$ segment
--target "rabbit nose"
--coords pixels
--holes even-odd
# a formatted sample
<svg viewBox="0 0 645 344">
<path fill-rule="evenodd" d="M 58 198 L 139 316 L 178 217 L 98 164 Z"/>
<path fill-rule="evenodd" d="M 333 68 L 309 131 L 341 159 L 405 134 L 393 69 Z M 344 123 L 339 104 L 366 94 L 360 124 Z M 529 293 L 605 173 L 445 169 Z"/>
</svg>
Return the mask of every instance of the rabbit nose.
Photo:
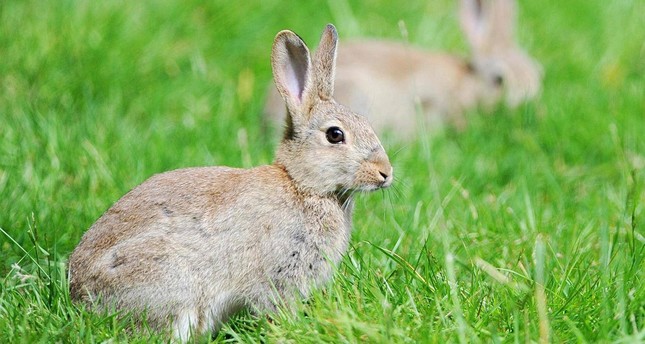
<svg viewBox="0 0 645 344">
<path fill-rule="evenodd" d="M 387 187 L 392 184 L 393 176 L 393 169 L 388 157 L 384 150 L 380 147 L 376 147 L 378 148 L 373 149 L 370 159 L 372 166 L 376 168 L 378 175 L 380 184 L 378 185 L 381 187 Z"/>
<path fill-rule="evenodd" d="M 384 170 L 379 170 L 379 173 L 382 178 L 381 187 L 385 187 L 384 188 L 388 187 L 392 184 L 393 178 L 393 169 L 390 165 L 388 173 L 383 171 Z"/>
</svg>

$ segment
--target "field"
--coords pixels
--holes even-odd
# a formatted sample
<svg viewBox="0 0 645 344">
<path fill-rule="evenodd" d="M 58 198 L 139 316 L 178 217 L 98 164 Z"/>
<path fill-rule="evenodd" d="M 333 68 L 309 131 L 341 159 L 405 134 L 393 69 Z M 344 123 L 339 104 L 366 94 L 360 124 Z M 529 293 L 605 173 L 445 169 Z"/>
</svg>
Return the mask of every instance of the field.
<svg viewBox="0 0 645 344">
<path fill-rule="evenodd" d="M 464 130 L 445 129 L 403 144 L 387 136 L 383 141 L 395 168 L 394 188 L 357 197 L 351 247 L 329 286 L 298 306 L 296 313 L 280 312 L 269 319 L 241 313 L 216 335 L 199 338 L 201 342 L 376 342 L 380 343 L 515 342 L 645 342 L 645 33 L 643 0 L 520 1 L 518 40 L 545 68 L 542 97 L 515 110 L 501 108 L 489 114 L 473 111 Z M 155 173 L 188 166 L 219 165 L 246 167 L 270 163 L 277 139 L 268 139 L 260 123 L 266 88 L 271 84 L 270 51 L 274 35 L 284 28 L 294 29 L 313 49 L 326 22 L 335 23 L 342 40 L 357 37 L 387 38 L 464 55 L 468 52 L 459 30 L 453 1 L 317 1 L 289 3 L 278 1 L 147 1 L 28 0 L 0 2 L 0 321 L 0 343 L 107 342 L 167 342 L 166 336 L 128 331 L 128 319 L 90 313 L 69 300 L 65 261 L 87 228 L 120 196 Z"/>
</svg>

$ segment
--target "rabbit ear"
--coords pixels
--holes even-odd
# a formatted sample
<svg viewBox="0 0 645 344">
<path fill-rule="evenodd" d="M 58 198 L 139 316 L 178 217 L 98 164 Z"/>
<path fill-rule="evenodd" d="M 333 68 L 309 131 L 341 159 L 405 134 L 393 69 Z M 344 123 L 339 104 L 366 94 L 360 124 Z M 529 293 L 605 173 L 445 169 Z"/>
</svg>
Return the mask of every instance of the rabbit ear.
<svg viewBox="0 0 645 344">
<path fill-rule="evenodd" d="M 516 5 L 514 0 L 461 0 L 460 3 L 459 15 L 462 29 L 467 37 L 472 49 L 476 52 L 488 52 L 495 47 L 507 47 L 513 44 L 513 36 L 515 23 L 516 9 Z"/>
<path fill-rule="evenodd" d="M 301 115 L 303 106 L 310 102 L 312 85 L 312 71 L 309 50 L 301 38 L 291 31 L 285 30 L 278 33 L 274 41 L 271 60 L 275 84 L 279 92 L 285 101 L 291 117 Z"/>
<path fill-rule="evenodd" d="M 492 45 L 507 47 L 514 44 L 514 32 L 517 13 L 516 2 L 515 0 L 494 0 L 491 5 L 489 19 L 489 31 L 488 35 L 491 46 Z"/>
<path fill-rule="evenodd" d="M 314 60 L 313 64 L 314 68 L 314 81 L 317 94 L 320 99 L 327 100 L 332 98 L 334 90 L 334 85 L 335 71 L 337 52 L 338 35 L 336 29 L 333 24 L 328 24 L 323 33 L 318 47 L 314 56 Z"/>
<path fill-rule="evenodd" d="M 487 25 L 484 14 L 484 5 L 481 0 L 461 0 L 460 2 L 459 15 L 461 27 L 469 42 L 473 50 L 480 50 L 483 46 L 485 40 Z"/>
</svg>

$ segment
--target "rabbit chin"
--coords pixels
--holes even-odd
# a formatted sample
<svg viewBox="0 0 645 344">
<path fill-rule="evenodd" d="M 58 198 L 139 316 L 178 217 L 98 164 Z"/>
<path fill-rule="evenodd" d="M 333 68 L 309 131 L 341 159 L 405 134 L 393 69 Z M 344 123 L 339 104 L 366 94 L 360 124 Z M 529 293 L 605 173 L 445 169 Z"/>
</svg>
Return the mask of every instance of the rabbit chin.
<svg viewBox="0 0 645 344">
<path fill-rule="evenodd" d="M 380 185 L 364 185 L 358 189 L 358 191 L 367 192 L 369 192 L 376 191 L 376 190 L 384 188 L 384 186 Z"/>
<path fill-rule="evenodd" d="M 377 185 L 355 185 L 349 186 L 338 185 L 332 193 L 341 199 L 344 199 L 348 197 L 352 198 L 355 193 L 359 193 L 377 191 L 380 187 Z"/>
</svg>

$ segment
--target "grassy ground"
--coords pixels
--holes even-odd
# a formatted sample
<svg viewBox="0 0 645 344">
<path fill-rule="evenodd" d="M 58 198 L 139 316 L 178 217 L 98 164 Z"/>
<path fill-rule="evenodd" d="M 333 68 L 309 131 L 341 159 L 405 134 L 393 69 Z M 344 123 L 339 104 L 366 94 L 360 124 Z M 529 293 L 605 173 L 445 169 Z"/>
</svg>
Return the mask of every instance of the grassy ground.
<svg viewBox="0 0 645 344">
<path fill-rule="evenodd" d="M 359 197 L 351 247 L 332 284 L 299 308 L 297 314 L 276 314 L 271 322 L 242 314 L 217 334 L 215 341 L 320 342 L 645 342 L 645 49 L 644 2 L 619 0 L 521 2 L 519 39 L 546 68 L 542 99 L 513 111 L 502 109 L 490 116 L 473 113 L 468 127 L 462 132 L 445 131 L 405 145 L 385 140 L 397 173 L 396 189 Z M 399 22 L 405 23 L 410 43 L 465 53 L 451 1 L 353 1 L 301 2 L 291 5 L 278 1 L 55 1 L 0 1 L 0 269 L 0 342 L 164 342 L 164 337 L 128 333 L 127 322 L 88 313 L 71 304 L 66 288 L 65 261 L 85 230 L 119 197 L 154 173 L 181 167 L 203 165 L 250 166 L 272 162 L 272 146 L 265 143 L 258 123 L 265 89 L 270 80 L 269 55 L 274 34 L 289 27 L 314 46 L 325 23 L 335 22 L 342 39 L 360 36 L 402 38 Z"/>
</svg>

